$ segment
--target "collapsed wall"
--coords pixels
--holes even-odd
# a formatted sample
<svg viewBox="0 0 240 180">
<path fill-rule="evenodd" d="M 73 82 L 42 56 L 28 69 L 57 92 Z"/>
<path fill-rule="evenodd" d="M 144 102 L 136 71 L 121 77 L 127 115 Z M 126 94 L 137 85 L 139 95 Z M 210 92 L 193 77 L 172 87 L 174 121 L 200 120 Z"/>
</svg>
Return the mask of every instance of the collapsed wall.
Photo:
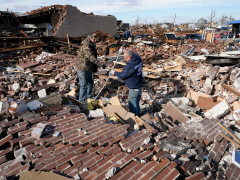
<svg viewBox="0 0 240 180">
<path fill-rule="evenodd" d="M 62 37 L 66 37 L 67 34 L 72 37 L 75 37 L 90 33 L 100 29 L 105 33 L 107 33 L 112 36 L 117 33 L 117 21 L 116 17 L 112 16 L 101 16 L 91 15 L 84 13 L 77 9 L 77 7 L 74 7 L 70 5 L 66 5 L 67 9 L 67 13 L 65 18 L 55 35 L 55 36 Z"/>
</svg>

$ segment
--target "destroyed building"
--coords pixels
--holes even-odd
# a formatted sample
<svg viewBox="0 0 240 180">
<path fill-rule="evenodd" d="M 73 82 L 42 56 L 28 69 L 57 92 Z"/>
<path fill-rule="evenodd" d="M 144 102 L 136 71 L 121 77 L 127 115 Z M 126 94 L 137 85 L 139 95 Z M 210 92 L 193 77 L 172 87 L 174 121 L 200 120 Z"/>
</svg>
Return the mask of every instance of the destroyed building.
<svg viewBox="0 0 240 180">
<path fill-rule="evenodd" d="M 123 23 L 122 20 L 118 20 L 117 23 L 117 30 L 120 31 L 126 31 L 124 30 L 129 29 L 129 23 Z"/>
<path fill-rule="evenodd" d="M 35 36 L 44 35 L 49 36 L 66 37 L 68 33 L 72 37 L 77 37 L 100 29 L 104 32 L 112 36 L 117 33 L 117 20 L 114 16 L 110 15 L 106 16 L 100 16 L 91 14 L 87 14 L 82 12 L 75 7 L 70 5 L 63 6 L 61 5 L 53 5 L 55 6 L 50 6 L 24 13 L 17 13 L 6 11 L 0 11 L 0 33 L 6 33 L 8 32 L 17 33 L 21 30 L 30 36 Z"/>
<path fill-rule="evenodd" d="M 0 40 L 0 179 L 7 180 L 31 178 L 35 180 L 50 179 L 55 179 L 132 180 L 235 180 L 240 179 L 240 92 L 240 45 L 232 39 L 225 41 L 215 40 L 211 42 L 207 39 L 186 39 L 187 35 L 192 34 L 201 35 L 201 31 L 174 31 L 176 39 L 165 36 L 170 30 L 144 25 L 131 32 L 132 37 L 127 40 L 113 37 L 101 30 L 93 31 L 89 34 L 96 34 L 98 40 L 96 44 L 98 59 L 106 68 L 98 67 L 98 71 L 94 74 L 94 98 L 86 100 L 86 104 L 79 103 L 77 99 L 80 86 L 75 65 L 78 50 L 86 36 L 62 38 L 49 36 L 37 37 L 29 37 L 26 33 L 16 34 L 11 33 L 3 34 Z M 108 74 L 113 69 L 120 73 L 126 64 L 120 50 L 121 46 L 139 54 L 143 63 L 143 87 L 140 103 L 141 113 L 140 118 L 129 111 L 128 97 L 129 89 L 122 80 Z"/>
</svg>

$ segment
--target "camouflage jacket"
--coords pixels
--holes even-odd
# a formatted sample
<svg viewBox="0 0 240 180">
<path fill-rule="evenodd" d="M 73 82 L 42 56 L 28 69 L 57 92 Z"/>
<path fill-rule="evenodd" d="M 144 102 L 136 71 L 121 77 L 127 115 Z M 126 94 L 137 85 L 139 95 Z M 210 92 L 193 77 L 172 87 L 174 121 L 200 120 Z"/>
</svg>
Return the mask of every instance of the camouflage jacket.
<svg viewBox="0 0 240 180">
<path fill-rule="evenodd" d="M 83 41 L 78 53 L 76 64 L 78 70 L 92 72 L 97 72 L 97 64 L 100 62 L 97 59 L 97 51 L 95 46 L 88 38 Z"/>
</svg>

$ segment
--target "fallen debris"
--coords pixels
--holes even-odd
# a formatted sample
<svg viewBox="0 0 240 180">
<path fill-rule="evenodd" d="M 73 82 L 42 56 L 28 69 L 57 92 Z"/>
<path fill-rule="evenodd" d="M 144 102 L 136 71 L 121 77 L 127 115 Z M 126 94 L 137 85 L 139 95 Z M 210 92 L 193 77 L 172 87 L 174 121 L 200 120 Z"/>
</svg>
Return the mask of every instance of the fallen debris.
<svg viewBox="0 0 240 180">
<path fill-rule="evenodd" d="M 80 87 L 75 64 L 78 49 L 86 36 L 62 38 L 47 36 L 30 37 L 25 31 L 12 37 L 8 35 L 1 35 L 0 52 L 0 117 L 0 177 L 10 179 L 48 179 L 63 179 L 67 177 L 77 179 L 212 179 L 239 179 L 240 122 L 239 65 L 239 45 L 232 40 L 225 42 L 215 40 L 211 43 L 203 40 L 185 39 L 172 39 L 166 35 L 166 30 L 144 26 L 131 32 L 133 36 L 128 40 L 124 40 L 118 37 L 112 37 L 101 30 L 94 31 L 99 40 L 96 45 L 99 61 L 104 64 L 106 68 L 99 67 L 94 76 L 94 98 L 99 94 L 98 98 L 88 99 L 85 104 L 78 101 Z M 139 54 L 143 61 L 143 88 L 140 103 L 141 115 L 137 117 L 128 110 L 128 89 L 122 80 L 113 77 L 108 78 L 109 72 L 115 64 L 115 71 L 121 72 L 125 65 L 123 56 L 118 53 L 123 47 Z M 57 34 L 61 24 L 66 17 L 66 9 L 71 7 L 54 5 L 55 9 L 60 15 L 60 19 L 52 31 Z M 53 10 L 45 7 L 28 13 L 29 16 Z M 175 32 L 178 36 L 189 33 L 185 32 Z M 140 34 L 148 34 L 144 38 Z M 115 61 L 119 54 L 119 62 Z"/>
</svg>

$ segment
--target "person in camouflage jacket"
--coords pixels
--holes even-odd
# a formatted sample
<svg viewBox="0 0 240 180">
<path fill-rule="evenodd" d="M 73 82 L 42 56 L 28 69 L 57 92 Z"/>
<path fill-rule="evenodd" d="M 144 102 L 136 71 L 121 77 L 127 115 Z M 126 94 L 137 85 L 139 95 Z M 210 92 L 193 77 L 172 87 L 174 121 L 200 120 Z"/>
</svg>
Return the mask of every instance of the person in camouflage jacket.
<svg viewBox="0 0 240 180">
<path fill-rule="evenodd" d="M 97 72 L 97 66 L 99 63 L 99 61 L 97 59 L 97 52 L 95 44 L 95 39 L 93 34 L 92 36 L 88 36 L 82 43 L 82 45 L 79 50 L 76 62 L 76 64 L 78 71 L 77 71 L 79 79 L 80 84 L 79 101 L 82 102 L 83 102 L 87 99 L 92 97 L 93 81 L 93 73 L 96 72 Z"/>
<path fill-rule="evenodd" d="M 99 61 L 97 59 L 97 52 L 95 44 L 94 45 L 95 38 L 91 36 L 90 36 L 83 41 L 78 53 L 76 65 L 77 65 L 77 69 L 81 71 L 94 72 L 98 71 L 97 70 L 97 66 L 99 63 Z"/>
</svg>

